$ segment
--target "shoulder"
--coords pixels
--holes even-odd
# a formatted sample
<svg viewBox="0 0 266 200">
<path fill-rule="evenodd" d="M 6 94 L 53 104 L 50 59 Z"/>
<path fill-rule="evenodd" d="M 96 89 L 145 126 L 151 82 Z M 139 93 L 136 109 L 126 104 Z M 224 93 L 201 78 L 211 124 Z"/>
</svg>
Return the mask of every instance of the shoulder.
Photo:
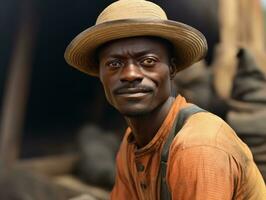
<svg viewBox="0 0 266 200">
<path fill-rule="evenodd" d="M 238 180 L 239 175 L 237 165 L 233 158 L 234 157 L 229 156 L 228 153 L 216 147 L 209 145 L 194 145 L 175 152 L 170 154 L 170 156 L 167 171 L 167 178 L 169 186 L 173 194 L 181 195 L 180 199 L 190 199 L 197 196 L 203 199 L 231 199 L 233 195 L 235 181 Z M 189 192 L 191 194 L 190 198 L 188 196 Z"/>
<path fill-rule="evenodd" d="M 193 186 L 195 191 L 203 185 L 208 185 L 208 188 L 203 188 L 201 195 L 205 195 L 216 194 L 215 191 L 225 191 L 218 194 L 225 194 L 229 197 L 232 197 L 235 188 L 238 194 L 242 194 L 248 197 L 251 195 L 256 196 L 264 194 L 263 190 L 258 192 L 260 188 L 265 188 L 262 178 L 253 160 L 252 154 L 246 144 L 243 143 L 238 137 L 232 128 L 218 116 L 205 112 L 207 113 L 198 113 L 190 117 L 176 136 L 170 148 L 169 157 L 169 167 L 167 170 L 167 178 L 172 189 L 177 188 L 184 188 L 184 196 L 187 192 L 187 188 Z M 221 199 L 230 199 L 228 198 L 218 198 Z"/>
<path fill-rule="evenodd" d="M 253 160 L 252 155 L 247 145 L 242 142 L 239 138 L 235 132 L 224 120 L 217 116 L 209 112 L 202 112 L 193 115 L 188 119 L 182 128 L 177 134 L 172 144 L 171 149 L 172 152 L 183 151 L 187 150 L 191 148 L 196 149 L 200 148 L 203 149 L 208 149 L 207 153 L 211 150 L 214 151 L 223 152 L 228 155 L 233 157 L 240 162 L 244 162 L 247 160 Z"/>
</svg>

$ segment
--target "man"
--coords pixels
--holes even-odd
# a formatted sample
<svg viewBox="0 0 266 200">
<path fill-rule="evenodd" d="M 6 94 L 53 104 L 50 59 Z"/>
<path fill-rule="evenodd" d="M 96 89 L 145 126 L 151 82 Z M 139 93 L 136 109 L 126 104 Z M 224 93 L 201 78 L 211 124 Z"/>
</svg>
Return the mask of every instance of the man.
<svg viewBox="0 0 266 200">
<path fill-rule="evenodd" d="M 66 50 L 65 57 L 68 63 L 81 71 L 93 76 L 98 76 L 103 85 L 108 102 L 124 115 L 129 127 L 126 132 L 117 156 L 117 171 L 115 185 L 111 194 L 111 199 L 123 200 L 127 199 L 140 200 L 173 199 L 183 200 L 194 199 L 223 199 L 265 199 L 266 195 L 264 182 L 254 162 L 248 147 L 239 139 L 231 128 L 220 118 L 210 113 L 199 110 L 182 122 L 183 114 L 194 105 L 188 103 L 181 95 L 175 96 L 172 83 L 176 73 L 203 58 L 207 50 L 206 40 L 200 32 L 184 24 L 168 20 L 163 10 L 158 6 L 150 2 L 142 0 L 120 0 L 107 7 L 98 17 L 96 25 L 84 31 L 73 40 Z M 173 140 L 170 139 L 174 130 Z M 167 162 L 166 167 L 161 163 Z"/>
</svg>

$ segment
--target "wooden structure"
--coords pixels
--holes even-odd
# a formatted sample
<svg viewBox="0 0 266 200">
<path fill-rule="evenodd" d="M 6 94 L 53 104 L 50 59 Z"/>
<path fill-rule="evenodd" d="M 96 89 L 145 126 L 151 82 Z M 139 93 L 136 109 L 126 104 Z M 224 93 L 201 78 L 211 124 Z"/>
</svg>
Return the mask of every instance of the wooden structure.
<svg viewBox="0 0 266 200">
<path fill-rule="evenodd" d="M 35 43 L 35 39 L 38 27 L 38 15 L 34 11 L 31 0 L 24 0 L 21 4 L 21 15 L 12 55 L 11 59 L 6 87 L 0 124 L 0 188 L 0 199 L 35 199 L 44 200 L 48 199 L 53 200 L 63 200 L 73 198 L 82 194 L 86 194 L 88 198 L 93 200 L 97 199 L 102 200 L 108 199 L 108 192 L 99 188 L 87 185 L 76 178 L 71 173 L 79 158 L 76 154 L 52 156 L 43 158 L 39 158 L 24 160 L 19 159 L 20 154 L 22 131 L 23 129 L 28 97 Z"/>
<path fill-rule="evenodd" d="M 33 51 L 35 44 L 35 38 L 37 27 L 36 18 L 31 7 L 31 4 L 29 0 L 27 0 L 22 8 L 22 15 L 20 23 L 18 29 L 18 33 L 15 40 L 15 45 L 11 59 L 9 70 L 9 74 L 6 85 L 6 91 L 4 101 L 3 103 L 2 120 L 0 124 L 0 131 L 1 135 L 0 144 L 0 158 L 7 166 L 11 166 L 17 159 L 19 155 L 20 144 L 21 130 L 23 129 L 29 86 L 31 75 L 31 68 L 33 55 Z"/>
<path fill-rule="evenodd" d="M 220 43 L 217 45 L 215 55 L 214 62 L 212 65 L 214 68 L 215 73 L 214 82 L 215 88 L 219 96 L 224 99 L 228 99 L 230 95 L 232 84 L 232 80 L 236 70 L 237 62 L 236 54 L 237 54 L 239 48 L 244 47 L 250 49 L 254 55 L 257 61 L 260 66 L 266 73 L 265 58 L 265 45 L 263 19 L 263 15 L 260 0 L 219 0 L 219 11 Z"/>
</svg>

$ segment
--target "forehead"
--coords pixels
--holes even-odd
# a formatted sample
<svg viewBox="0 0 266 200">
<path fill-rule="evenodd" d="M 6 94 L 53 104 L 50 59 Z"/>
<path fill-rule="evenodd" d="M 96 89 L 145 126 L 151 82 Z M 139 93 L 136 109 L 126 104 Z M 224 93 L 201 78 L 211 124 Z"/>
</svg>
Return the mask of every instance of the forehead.
<svg viewBox="0 0 266 200">
<path fill-rule="evenodd" d="M 161 53 L 167 54 L 170 48 L 170 42 L 167 41 L 163 39 L 156 37 L 151 37 L 147 36 L 145 37 L 138 37 L 126 38 L 112 41 L 105 44 L 100 47 L 98 51 L 98 56 L 100 57 L 105 56 L 109 56 L 114 54 L 117 55 L 128 53 L 137 53 L 141 52 L 150 53 L 154 53 L 163 54 Z"/>
</svg>

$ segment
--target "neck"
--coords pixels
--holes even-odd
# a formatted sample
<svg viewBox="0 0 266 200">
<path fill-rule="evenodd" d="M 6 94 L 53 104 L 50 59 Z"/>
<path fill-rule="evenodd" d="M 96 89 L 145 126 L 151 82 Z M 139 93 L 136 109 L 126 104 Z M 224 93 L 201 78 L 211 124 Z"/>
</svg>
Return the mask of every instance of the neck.
<svg viewBox="0 0 266 200">
<path fill-rule="evenodd" d="M 150 142 L 157 132 L 161 126 L 169 111 L 175 99 L 174 97 L 169 97 L 164 103 L 157 108 L 151 112 L 145 115 L 137 117 L 126 117 L 126 120 L 133 133 L 134 136 L 138 147 L 142 147 L 146 145 Z"/>
</svg>

